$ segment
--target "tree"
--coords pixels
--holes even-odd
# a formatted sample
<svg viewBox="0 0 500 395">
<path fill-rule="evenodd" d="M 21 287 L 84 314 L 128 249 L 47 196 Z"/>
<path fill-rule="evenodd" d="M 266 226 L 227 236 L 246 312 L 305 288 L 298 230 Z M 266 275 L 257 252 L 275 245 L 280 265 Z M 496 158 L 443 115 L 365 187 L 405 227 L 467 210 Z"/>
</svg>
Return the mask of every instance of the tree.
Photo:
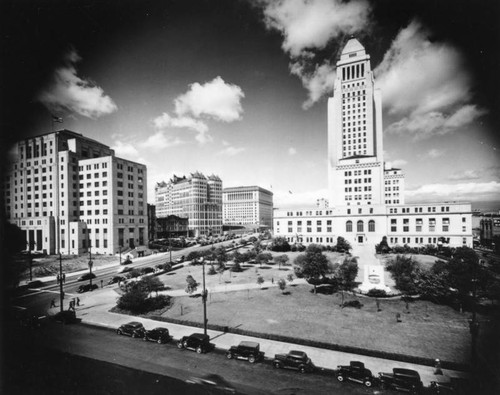
<svg viewBox="0 0 500 395">
<path fill-rule="evenodd" d="M 232 259 L 234 263 L 236 263 L 240 264 L 245 262 L 245 255 L 240 253 L 241 252 L 235 251 L 232 255 Z"/>
<path fill-rule="evenodd" d="M 228 260 L 228 255 L 224 247 L 223 246 L 219 246 L 214 252 L 214 255 L 215 259 L 220 267 L 224 267 L 225 264 Z"/>
<path fill-rule="evenodd" d="M 352 248 L 349 242 L 344 238 L 340 236 L 337 239 L 336 250 L 339 252 L 349 252 Z"/>
<path fill-rule="evenodd" d="M 314 292 L 316 295 L 316 287 L 329 271 L 329 266 L 330 262 L 327 257 L 323 254 L 320 246 L 312 244 L 307 247 L 305 254 L 302 254 L 297 257 L 294 262 L 299 269 L 295 271 L 298 273 L 314 286 Z"/>
<path fill-rule="evenodd" d="M 287 276 L 287 280 L 291 283 L 294 281 L 294 277 L 293 274 L 289 273 Z"/>
<path fill-rule="evenodd" d="M 189 275 L 186 277 L 186 281 L 187 283 L 185 291 L 189 294 L 191 294 L 197 290 L 198 283 L 196 281 L 191 275 Z"/>
<path fill-rule="evenodd" d="M 158 296 L 158 291 L 164 288 L 164 284 L 163 283 L 158 277 L 154 276 L 145 276 L 138 282 L 139 286 L 143 287 L 147 292 L 149 295 L 153 292 L 156 292 L 156 296 Z"/>
<path fill-rule="evenodd" d="M 259 255 L 262 250 L 262 246 L 260 241 L 259 240 L 255 240 L 257 241 L 253 242 L 253 251 L 257 254 L 255 255 Z"/>
<path fill-rule="evenodd" d="M 351 290 L 354 286 L 356 277 L 358 273 L 358 266 L 356 258 L 345 258 L 344 260 L 337 269 L 337 277 L 339 282 L 344 290 Z"/>
<path fill-rule="evenodd" d="M 242 270 L 241 266 L 239 262 L 236 262 L 232 265 L 231 270 L 233 272 L 241 272 Z"/>
<path fill-rule="evenodd" d="M 123 295 L 119 298 L 117 303 L 117 307 L 124 310 L 127 310 L 133 313 L 142 313 L 145 309 L 145 302 L 147 298 L 147 291 L 138 286 L 131 286 L 127 287 Z"/>
<path fill-rule="evenodd" d="M 286 265 L 286 264 L 289 260 L 289 258 L 287 254 L 283 254 L 283 255 L 278 256 L 274 258 L 274 261 L 278 263 L 279 267 L 279 269 L 281 269 L 281 265 Z"/>
<path fill-rule="evenodd" d="M 389 261 L 386 269 L 391 272 L 392 276 L 395 281 L 397 289 L 406 294 L 410 295 L 418 293 L 418 280 L 420 269 L 419 264 L 411 257 L 403 255 L 398 255 Z"/>
<path fill-rule="evenodd" d="M 279 279 L 277 283 L 278 283 L 279 288 L 282 292 L 283 294 L 286 287 L 286 283 L 285 279 Z"/>
<path fill-rule="evenodd" d="M 270 250 L 278 252 L 286 252 L 290 251 L 291 248 L 289 243 L 286 239 L 285 237 L 280 236 L 275 238 L 274 238 L 270 246 Z"/>
<path fill-rule="evenodd" d="M 261 288 L 263 283 L 264 283 L 264 279 L 260 274 L 257 278 L 257 285 L 258 283 Z"/>
<path fill-rule="evenodd" d="M 388 244 L 386 236 L 383 236 L 382 241 L 378 244 L 375 246 L 376 252 L 376 253 L 380 254 L 384 254 L 390 252 L 391 249 Z"/>
<path fill-rule="evenodd" d="M 259 253 L 256 257 L 255 259 L 256 263 L 260 264 L 261 267 L 263 263 L 266 264 L 273 259 L 272 254 L 268 253 Z"/>
</svg>

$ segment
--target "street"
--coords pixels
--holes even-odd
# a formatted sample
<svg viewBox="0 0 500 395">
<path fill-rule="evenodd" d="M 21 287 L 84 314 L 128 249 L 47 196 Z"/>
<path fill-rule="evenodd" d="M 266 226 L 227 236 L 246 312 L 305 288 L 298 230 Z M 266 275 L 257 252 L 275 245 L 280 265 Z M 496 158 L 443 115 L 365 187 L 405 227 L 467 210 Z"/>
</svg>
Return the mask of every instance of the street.
<svg viewBox="0 0 500 395">
<path fill-rule="evenodd" d="M 10 352 L 3 354 L 10 356 L 4 360 L 8 370 L 5 393 L 52 393 L 91 393 L 95 394 L 126 393 L 174 394 L 181 393 L 197 394 L 206 392 L 197 390 L 197 386 L 185 384 L 185 380 L 192 376 L 199 377 L 214 373 L 222 376 L 241 393 L 248 394 L 325 394 L 329 393 L 368 394 L 376 392 L 357 384 L 338 383 L 333 376 L 322 374 L 300 374 L 294 371 L 276 370 L 268 363 L 249 364 L 245 361 L 227 360 L 221 352 L 213 352 L 199 355 L 193 352 L 179 350 L 174 343 L 162 345 L 118 335 L 113 331 L 78 324 L 65 326 L 46 319 L 39 329 L 17 328 L 13 322 L 9 327 Z"/>
</svg>

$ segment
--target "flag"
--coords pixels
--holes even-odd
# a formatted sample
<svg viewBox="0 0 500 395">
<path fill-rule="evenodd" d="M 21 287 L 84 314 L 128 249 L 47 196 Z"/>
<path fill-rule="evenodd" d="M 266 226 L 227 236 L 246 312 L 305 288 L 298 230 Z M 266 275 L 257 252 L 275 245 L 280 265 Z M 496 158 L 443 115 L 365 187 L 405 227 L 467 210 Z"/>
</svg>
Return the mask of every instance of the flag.
<svg viewBox="0 0 500 395">
<path fill-rule="evenodd" d="M 289 194 L 292 194 L 292 191 L 289 190 Z"/>
<path fill-rule="evenodd" d="M 63 118 L 52 115 L 52 121 L 55 122 L 59 123 L 63 123 Z"/>
</svg>

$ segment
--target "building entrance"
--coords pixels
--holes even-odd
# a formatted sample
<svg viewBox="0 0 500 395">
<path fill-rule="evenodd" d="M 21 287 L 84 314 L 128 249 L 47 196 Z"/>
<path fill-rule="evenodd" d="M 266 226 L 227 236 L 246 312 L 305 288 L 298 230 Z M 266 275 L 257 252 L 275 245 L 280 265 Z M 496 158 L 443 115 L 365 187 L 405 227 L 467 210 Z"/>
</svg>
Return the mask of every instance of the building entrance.
<svg viewBox="0 0 500 395">
<path fill-rule="evenodd" d="M 364 240 L 364 237 L 362 235 L 358 235 L 357 237 L 358 239 L 358 243 L 362 244 Z"/>
</svg>

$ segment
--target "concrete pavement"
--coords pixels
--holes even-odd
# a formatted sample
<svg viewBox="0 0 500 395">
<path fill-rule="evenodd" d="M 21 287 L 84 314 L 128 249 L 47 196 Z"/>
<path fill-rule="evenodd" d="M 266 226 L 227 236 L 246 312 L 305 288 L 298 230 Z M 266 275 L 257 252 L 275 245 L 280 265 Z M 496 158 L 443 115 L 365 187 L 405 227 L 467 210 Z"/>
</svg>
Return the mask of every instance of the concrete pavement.
<svg viewBox="0 0 500 395">
<path fill-rule="evenodd" d="M 376 376 L 378 372 L 391 372 L 394 367 L 401 367 L 415 370 L 419 372 L 423 382 L 427 386 L 433 381 L 446 381 L 453 377 L 467 377 L 466 373 L 457 371 L 442 369 L 444 375 L 435 375 L 433 367 L 395 361 L 305 346 L 223 332 L 208 330 L 211 341 L 219 349 L 226 350 L 243 340 L 258 341 L 267 358 L 273 358 L 276 353 L 286 353 L 290 350 L 295 349 L 305 351 L 317 366 L 326 369 L 336 369 L 338 365 L 345 365 L 354 360 L 362 361 Z M 148 329 L 156 327 L 167 327 L 175 340 L 195 332 L 201 332 L 201 328 L 161 322 L 154 320 L 108 312 L 115 305 L 119 295 L 114 288 L 107 287 L 90 293 L 79 294 L 81 305 L 76 307 L 77 316 L 86 324 L 103 327 L 115 330 L 122 324 L 131 321 L 140 321 Z M 257 284 L 240 284 L 228 286 L 223 285 L 214 287 L 209 292 L 224 292 L 259 287 Z M 171 296 L 186 295 L 185 290 L 174 290 L 165 292 Z M 60 310 L 56 307 L 49 310 L 49 314 L 54 314 Z M 270 287 L 278 285 L 266 282 L 263 286 Z"/>
</svg>

